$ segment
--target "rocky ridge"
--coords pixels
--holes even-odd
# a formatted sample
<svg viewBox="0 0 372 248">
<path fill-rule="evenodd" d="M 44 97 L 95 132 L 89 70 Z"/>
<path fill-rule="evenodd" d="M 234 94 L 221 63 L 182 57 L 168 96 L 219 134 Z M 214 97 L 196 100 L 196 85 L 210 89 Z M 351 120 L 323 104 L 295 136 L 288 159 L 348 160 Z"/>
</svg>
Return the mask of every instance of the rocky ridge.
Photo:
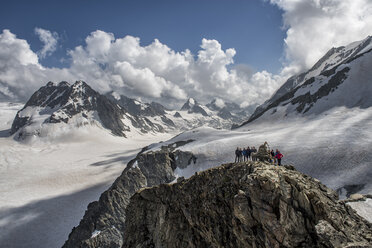
<svg viewBox="0 0 372 248">
<path fill-rule="evenodd" d="M 147 148 L 138 154 L 136 158 L 130 161 L 122 174 L 118 177 L 110 188 L 101 195 L 99 200 L 89 204 L 86 213 L 78 226 L 74 227 L 63 247 L 65 248 L 88 247 L 121 247 L 123 243 L 123 235 L 125 232 L 125 224 L 126 215 L 125 210 L 132 195 L 141 188 L 154 186 L 164 183 L 169 183 L 176 179 L 174 172 L 176 168 L 184 168 L 196 161 L 196 157 L 192 153 L 176 150 L 175 149 L 192 141 L 192 140 L 174 143 L 163 147 L 160 151 L 154 152 L 145 152 Z"/>
<path fill-rule="evenodd" d="M 336 192 L 328 188 L 315 179 L 294 170 L 293 166 L 277 167 L 263 163 L 241 163 L 237 164 L 227 164 L 198 173 L 189 179 L 173 184 L 165 184 L 140 190 L 131 199 L 126 211 L 126 217 L 123 247 L 315 247 L 372 247 L 372 225 L 360 216 L 346 204 L 338 200 L 338 196 Z"/>
</svg>

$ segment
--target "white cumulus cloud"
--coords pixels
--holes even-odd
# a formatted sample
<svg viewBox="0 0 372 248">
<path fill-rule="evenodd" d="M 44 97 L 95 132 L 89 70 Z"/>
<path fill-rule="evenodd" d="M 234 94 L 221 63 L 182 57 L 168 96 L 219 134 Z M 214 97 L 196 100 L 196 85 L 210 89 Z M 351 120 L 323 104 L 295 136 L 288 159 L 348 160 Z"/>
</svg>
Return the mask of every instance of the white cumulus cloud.
<svg viewBox="0 0 372 248">
<path fill-rule="evenodd" d="M 175 51 L 157 39 L 147 45 L 142 45 L 140 38 L 131 36 L 117 37 L 114 34 L 99 30 L 90 33 L 86 38 L 84 43 L 68 51 L 70 65 L 64 68 L 51 68 L 42 66 L 39 62 L 37 53 L 33 52 L 26 40 L 19 39 L 8 30 L 4 30 L 0 36 L 0 99 L 12 98 L 25 101 L 39 87 L 50 81 L 68 81 L 83 80 L 102 93 L 113 91 L 150 101 L 154 100 L 168 105 L 173 104 L 181 105 L 186 98 L 192 97 L 205 104 L 216 97 L 222 102 L 233 101 L 243 106 L 261 104 L 275 92 L 286 78 L 309 68 L 333 46 L 341 46 L 371 35 L 372 25 L 372 0 L 269 0 L 283 10 L 283 24 L 287 31 L 287 35 L 284 41 L 285 47 L 285 60 L 281 73 L 277 76 L 267 71 L 253 72 L 249 65 L 234 65 L 235 48 L 224 49 L 219 41 L 211 39 L 202 39 L 199 50 L 193 54 L 190 50 Z M 49 31 L 41 29 L 35 29 L 45 46 L 38 54 L 42 58 L 52 53 L 57 46 L 57 36 Z"/>
<path fill-rule="evenodd" d="M 287 29 L 287 35 L 285 39 L 285 53 L 286 61 L 283 75 L 289 76 L 309 68 L 313 65 L 331 48 L 346 45 L 355 41 L 361 40 L 372 34 L 372 0 L 270 0 L 270 2 L 276 5 L 284 11 L 283 20 L 284 18 L 284 25 Z"/>
<path fill-rule="evenodd" d="M 58 38 L 58 34 L 55 32 L 52 33 L 51 31 L 36 27 L 34 31 L 35 31 L 35 34 L 37 34 L 40 40 L 43 44 L 43 47 L 38 53 L 40 57 L 40 58 L 44 58 L 47 56 L 51 55 L 57 48 Z"/>
<path fill-rule="evenodd" d="M 4 55 L 0 56 L 0 64 L 7 64 L 6 69 L 0 70 L 0 77 L 2 96 L 15 97 L 21 100 L 25 100 L 39 87 L 43 85 L 48 81 L 65 81 L 83 80 L 99 91 L 103 93 L 113 90 L 132 97 L 138 97 L 149 100 L 155 100 L 163 103 L 180 105 L 187 97 L 192 97 L 206 103 L 216 97 L 224 101 L 233 101 L 247 105 L 261 103 L 271 94 L 278 85 L 276 81 L 277 77 L 267 72 L 252 73 L 247 67 L 242 65 L 234 66 L 235 49 L 231 48 L 224 50 L 217 40 L 202 39 L 199 51 L 194 55 L 188 50 L 176 52 L 156 39 L 148 45 L 142 46 L 138 37 L 128 36 L 117 38 L 113 34 L 98 30 L 93 32 L 85 39 L 85 43 L 67 52 L 71 62 L 69 66 L 61 69 L 44 67 L 39 63 L 37 54 L 31 50 L 26 40 L 19 39 L 8 30 L 4 30 L 0 37 L 0 49 Z M 5 46 L 13 48 L 4 51 Z"/>
</svg>

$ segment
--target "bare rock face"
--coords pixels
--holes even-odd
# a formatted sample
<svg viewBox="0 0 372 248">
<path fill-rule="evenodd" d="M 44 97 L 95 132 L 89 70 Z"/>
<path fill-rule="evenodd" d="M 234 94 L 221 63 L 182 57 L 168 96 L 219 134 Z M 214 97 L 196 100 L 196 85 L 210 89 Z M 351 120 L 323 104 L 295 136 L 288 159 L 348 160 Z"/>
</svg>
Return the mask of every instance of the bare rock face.
<svg viewBox="0 0 372 248">
<path fill-rule="evenodd" d="M 201 172 L 186 180 L 181 180 L 174 184 L 165 184 L 140 190 L 131 199 L 126 211 L 124 239 L 123 247 L 272 247 L 372 247 L 372 224 L 361 217 L 345 203 L 338 201 L 338 195 L 315 179 L 296 171 L 291 166 L 275 167 L 267 163 L 250 163 L 227 164 Z"/>
<path fill-rule="evenodd" d="M 86 213 L 78 226 L 73 229 L 63 247 L 68 248 L 86 247 L 93 248 L 100 248 L 102 247 L 115 248 L 123 246 L 123 235 L 125 232 L 125 222 L 126 216 L 125 209 L 129 203 L 130 197 L 143 187 L 149 187 L 164 183 L 168 183 L 176 179 L 174 171 L 177 167 L 184 168 L 196 159 L 192 153 L 180 151 L 172 151 L 178 147 L 193 141 L 189 140 L 187 141 L 179 142 L 166 146 L 162 147 L 161 151 L 141 153 L 134 159 L 128 163 L 121 176 L 119 176 L 110 188 L 102 194 L 99 200 L 89 204 Z"/>
</svg>

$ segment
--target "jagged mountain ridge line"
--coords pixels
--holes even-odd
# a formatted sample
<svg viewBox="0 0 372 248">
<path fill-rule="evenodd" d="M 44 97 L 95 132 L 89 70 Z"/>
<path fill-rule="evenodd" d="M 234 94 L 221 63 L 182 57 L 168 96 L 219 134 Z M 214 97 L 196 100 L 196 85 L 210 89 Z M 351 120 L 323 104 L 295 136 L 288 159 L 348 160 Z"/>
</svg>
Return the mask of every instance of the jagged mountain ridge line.
<svg viewBox="0 0 372 248">
<path fill-rule="evenodd" d="M 33 94 L 25 105 L 17 114 L 13 122 L 11 130 L 11 134 L 14 134 L 28 124 L 32 124 L 34 121 L 35 113 L 26 113 L 30 111 L 37 111 L 32 107 L 40 107 L 39 115 L 49 115 L 43 120 L 42 124 L 68 123 L 70 119 L 79 114 L 81 114 L 82 118 L 87 118 L 88 112 L 96 111 L 103 126 L 111 131 L 114 135 L 125 136 L 123 132 L 128 130 L 128 126 L 120 121 L 120 117 L 124 114 L 123 110 L 105 97 L 94 90 L 87 84 L 82 81 L 77 81 L 71 85 L 64 81 L 56 85 L 52 82 L 48 82 L 47 85 L 42 87 Z M 22 136 L 22 131 L 17 135 Z"/>
<path fill-rule="evenodd" d="M 73 85 L 63 81 L 58 84 L 49 82 L 34 93 L 26 104 L 17 114 L 13 122 L 11 130 L 11 134 L 18 133 L 18 138 L 42 134 L 44 126 L 61 123 L 68 124 L 75 118 L 75 122 L 79 122 L 78 126 L 88 124 L 91 122 L 101 123 L 103 127 L 109 129 L 113 135 L 126 137 L 128 133 L 136 132 L 141 134 L 150 132 L 157 133 L 183 131 L 204 125 L 216 128 L 230 128 L 234 123 L 240 122 L 247 117 L 243 109 L 231 108 L 232 113 L 224 108 L 213 110 L 196 102 L 192 107 L 177 111 L 168 109 L 156 102 L 148 103 L 143 103 L 131 98 L 122 95 L 117 98 L 112 92 L 103 95 L 92 89 L 89 85 L 82 81 L 76 81 Z M 41 122 L 36 126 L 35 121 Z M 229 106 L 236 106 L 229 103 Z"/>
</svg>

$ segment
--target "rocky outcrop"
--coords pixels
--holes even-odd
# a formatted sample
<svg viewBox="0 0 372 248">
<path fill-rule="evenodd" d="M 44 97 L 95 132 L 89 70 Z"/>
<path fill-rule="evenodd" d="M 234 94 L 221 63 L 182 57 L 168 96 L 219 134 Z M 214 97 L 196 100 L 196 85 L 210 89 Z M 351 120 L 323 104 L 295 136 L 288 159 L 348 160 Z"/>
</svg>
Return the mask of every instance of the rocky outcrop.
<svg viewBox="0 0 372 248">
<path fill-rule="evenodd" d="M 263 163 L 240 163 L 238 164 L 227 164 L 198 173 L 189 179 L 180 181 L 174 184 L 164 184 L 151 188 L 142 189 L 132 197 L 126 211 L 126 217 L 123 247 L 281 247 L 372 247 L 372 225 L 361 217 L 353 210 L 343 202 L 339 202 L 337 193 L 323 185 L 319 181 L 294 170 L 293 166 L 277 167 Z"/>
<path fill-rule="evenodd" d="M 121 247 L 123 243 L 123 235 L 125 232 L 126 208 L 129 203 L 130 198 L 134 193 L 142 188 L 170 182 L 176 179 L 174 171 L 177 167 L 184 168 L 197 160 L 191 152 L 173 151 L 178 147 L 193 141 L 189 140 L 175 143 L 162 147 L 160 151 L 154 152 L 146 152 L 145 148 L 136 158 L 129 162 L 127 166 L 121 175 L 108 190 L 103 193 L 98 201 L 90 203 L 86 212 L 79 225 L 73 229 L 63 247 L 66 248 L 89 247 L 93 248 L 104 247 Z"/>
</svg>

